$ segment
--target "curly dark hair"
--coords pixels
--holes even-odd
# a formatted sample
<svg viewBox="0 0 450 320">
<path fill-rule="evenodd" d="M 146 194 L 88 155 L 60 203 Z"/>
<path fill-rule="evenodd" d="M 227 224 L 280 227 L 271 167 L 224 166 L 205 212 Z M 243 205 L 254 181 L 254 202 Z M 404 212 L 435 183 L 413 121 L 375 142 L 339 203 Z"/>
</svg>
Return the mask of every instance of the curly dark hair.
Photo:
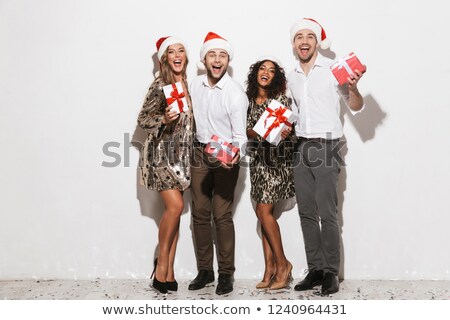
<svg viewBox="0 0 450 320">
<path fill-rule="evenodd" d="M 258 71 L 261 65 L 266 61 L 272 62 L 275 66 L 275 74 L 271 84 L 267 87 L 265 89 L 268 99 L 273 99 L 277 97 L 277 96 L 286 92 L 287 80 L 284 71 L 276 62 L 269 60 L 263 60 L 255 63 L 251 65 L 248 73 L 248 77 L 246 82 L 247 88 L 246 93 L 249 100 L 256 99 L 258 92 L 258 87 L 257 77 Z"/>
</svg>

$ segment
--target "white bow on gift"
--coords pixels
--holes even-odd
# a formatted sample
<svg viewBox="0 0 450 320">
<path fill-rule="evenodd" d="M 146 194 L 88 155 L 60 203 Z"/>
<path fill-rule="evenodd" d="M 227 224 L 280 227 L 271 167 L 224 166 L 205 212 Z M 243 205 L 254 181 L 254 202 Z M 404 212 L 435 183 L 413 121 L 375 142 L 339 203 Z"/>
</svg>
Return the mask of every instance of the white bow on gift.
<svg viewBox="0 0 450 320">
<path fill-rule="evenodd" d="M 234 153 L 232 149 L 234 147 L 223 140 L 219 138 L 216 139 L 218 140 L 214 140 L 210 142 L 210 145 L 211 149 L 214 149 L 211 154 L 216 157 L 220 151 L 220 150 L 224 150 L 223 151 L 233 157 Z"/>
<path fill-rule="evenodd" d="M 350 67 L 347 62 L 348 58 L 349 59 L 356 55 L 352 52 L 343 58 L 338 60 L 335 65 L 336 66 L 337 64 L 338 69 L 340 69 L 345 68 L 345 69 L 350 76 L 350 77 L 354 77 L 354 75 L 353 71 Z"/>
</svg>

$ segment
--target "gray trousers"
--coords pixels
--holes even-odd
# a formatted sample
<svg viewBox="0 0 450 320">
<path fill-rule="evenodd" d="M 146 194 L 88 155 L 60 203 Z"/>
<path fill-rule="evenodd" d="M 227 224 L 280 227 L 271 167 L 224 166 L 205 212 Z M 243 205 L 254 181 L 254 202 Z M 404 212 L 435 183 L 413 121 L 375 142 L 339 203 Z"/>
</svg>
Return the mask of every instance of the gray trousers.
<svg viewBox="0 0 450 320">
<path fill-rule="evenodd" d="M 300 140 L 296 147 L 294 161 L 294 178 L 297 204 L 300 217 L 309 272 L 315 270 L 322 270 L 337 275 L 339 271 L 340 259 L 340 231 L 337 213 L 337 180 L 341 165 L 336 160 L 338 141 L 331 141 L 327 142 Z"/>
</svg>

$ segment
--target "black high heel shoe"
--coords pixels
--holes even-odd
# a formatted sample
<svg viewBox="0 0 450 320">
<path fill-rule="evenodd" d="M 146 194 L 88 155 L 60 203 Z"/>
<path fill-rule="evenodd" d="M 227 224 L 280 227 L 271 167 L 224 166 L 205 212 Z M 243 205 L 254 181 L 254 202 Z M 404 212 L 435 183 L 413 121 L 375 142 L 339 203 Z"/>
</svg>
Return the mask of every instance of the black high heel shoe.
<svg viewBox="0 0 450 320">
<path fill-rule="evenodd" d="M 172 281 L 168 281 L 166 282 L 167 290 L 172 291 L 177 291 L 178 289 L 178 284 L 176 280 Z"/>
<path fill-rule="evenodd" d="M 157 262 L 157 258 L 155 258 L 154 263 L 154 268 L 150 278 L 154 278 L 153 280 L 152 287 L 159 291 L 159 292 L 164 294 L 168 292 L 167 282 L 162 282 L 157 279 L 155 274 L 156 272 Z"/>
<path fill-rule="evenodd" d="M 158 260 L 158 258 L 155 258 L 154 261 L 154 268 L 151 274 L 150 279 L 152 279 L 155 274 Z"/>
<path fill-rule="evenodd" d="M 161 282 L 155 277 L 153 280 L 152 286 L 161 293 L 164 294 L 168 293 L 167 282 Z"/>
</svg>

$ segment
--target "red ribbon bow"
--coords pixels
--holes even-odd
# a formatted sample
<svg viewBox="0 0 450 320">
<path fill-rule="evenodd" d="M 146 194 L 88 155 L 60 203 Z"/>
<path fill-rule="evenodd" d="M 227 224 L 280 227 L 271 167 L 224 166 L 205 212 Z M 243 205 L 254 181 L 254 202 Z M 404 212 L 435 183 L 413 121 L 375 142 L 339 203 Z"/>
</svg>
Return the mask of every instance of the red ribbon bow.
<svg viewBox="0 0 450 320">
<path fill-rule="evenodd" d="M 271 117 L 275 117 L 274 121 L 267 130 L 263 137 L 265 139 L 267 138 L 270 133 L 273 129 L 278 127 L 283 123 L 289 126 L 293 125 L 291 123 L 287 121 L 288 119 L 287 117 L 283 115 L 286 110 L 286 109 L 280 106 L 274 110 L 267 108 L 266 109 L 269 113 L 265 120 L 264 121 L 264 126 L 266 127 L 267 120 Z"/>
<path fill-rule="evenodd" d="M 173 90 L 170 94 L 171 97 L 166 99 L 169 106 L 170 105 L 176 101 L 179 109 L 180 114 L 183 110 L 184 105 L 182 100 L 185 96 L 184 92 L 179 93 L 177 88 L 175 84 L 172 83 L 172 86 Z"/>
</svg>

